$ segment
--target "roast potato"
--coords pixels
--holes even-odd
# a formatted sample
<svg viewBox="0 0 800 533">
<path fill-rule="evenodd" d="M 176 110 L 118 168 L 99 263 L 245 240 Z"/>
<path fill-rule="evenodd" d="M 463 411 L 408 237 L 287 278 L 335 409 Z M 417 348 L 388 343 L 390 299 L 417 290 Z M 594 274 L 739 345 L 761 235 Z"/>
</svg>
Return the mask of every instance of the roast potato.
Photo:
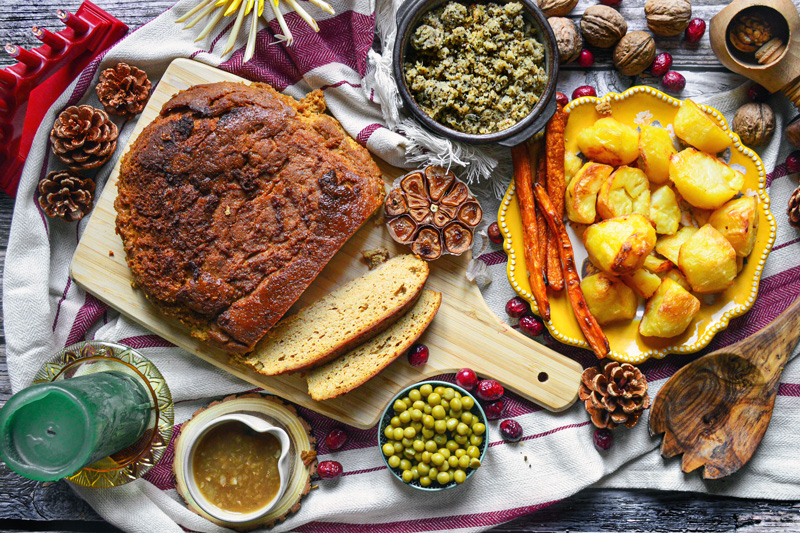
<svg viewBox="0 0 800 533">
<path fill-rule="evenodd" d="M 744 183 L 744 175 L 734 170 L 715 157 L 691 148 L 687 148 L 671 157 L 669 169 L 670 177 L 680 195 L 691 205 L 703 209 L 716 209 L 738 194 Z"/>
<path fill-rule="evenodd" d="M 650 197 L 649 216 L 650 220 L 655 224 L 656 232 L 660 234 L 672 235 L 676 233 L 680 224 L 681 218 L 681 211 L 674 192 L 668 185 L 664 185 L 653 191 Z"/>
<path fill-rule="evenodd" d="M 698 312 L 700 307 L 700 301 L 677 283 L 666 277 L 646 305 L 644 314 L 640 322 L 638 330 L 641 335 L 665 338 L 673 337 L 684 332 Z"/>
<path fill-rule="evenodd" d="M 677 264 L 692 288 L 693 292 L 704 294 L 723 291 L 732 285 L 737 274 L 736 253 L 733 247 L 725 237 L 708 223 L 699 230 L 681 245 Z"/>
<path fill-rule="evenodd" d="M 685 100 L 673 119 L 673 126 L 676 136 L 688 144 L 698 149 L 711 154 L 717 154 L 731 145 L 732 141 L 727 132 L 722 129 L 715 120 L 708 115 L 691 100 Z"/>
<path fill-rule="evenodd" d="M 569 151 L 565 151 L 565 183 L 568 184 L 572 179 L 580 170 L 583 165 L 582 160 L 574 153 Z"/>
<path fill-rule="evenodd" d="M 597 198 L 597 212 L 601 218 L 606 219 L 636 213 L 646 216 L 649 214 L 650 196 L 649 182 L 646 175 L 639 169 L 621 165 L 602 185 Z"/>
<path fill-rule="evenodd" d="M 583 238 L 584 244 L 590 259 L 594 265 L 607 273 L 617 275 L 631 273 L 642 267 L 647 256 L 652 251 L 656 241 L 655 230 L 647 218 L 639 214 L 631 214 L 602 221 L 592 225 L 584 231 Z"/>
<path fill-rule="evenodd" d="M 655 247 L 656 252 L 665 257 L 675 265 L 677 265 L 680 248 L 682 244 L 698 231 L 696 227 L 684 226 L 679 229 L 675 235 L 665 236 L 658 237 Z"/>
<path fill-rule="evenodd" d="M 590 160 L 615 166 L 626 165 L 636 161 L 639 155 L 638 145 L 639 133 L 634 129 L 610 117 L 606 117 L 596 121 L 593 126 L 582 130 L 578 133 L 577 142 L 580 151 Z"/>
<path fill-rule="evenodd" d="M 590 224 L 594 222 L 596 217 L 596 202 L 598 192 L 603 183 L 614 170 L 611 166 L 599 163 L 587 162 L 572 179 L 566 189 L 565 196 L 565 201 L 567 216 L 570 221 L 582 224 Z"/>
<path fill-rule="evenodd" d="M 691 287 L 685 277 L 677 267 L 672 268 L 665 274 L 663 279 L 670 279 L 677 283 L 687 291 L 692 291 Z"/>
<path fill-rule="evenodd" d="M 601 326 L 619 320 L 632 320 L 636 314 L 638 303 L 637 297 L 632 290 L 618 279 L 602 272 L 584 278 L 581 282 L 581 288 L 590 311 Z"/>
<path fill-rule="evenodd" d="M 640 127 L 638 167 L 643 170 L 651 182 L 658 184 L 666 183 L 669 179 L 669 167 L 670 157 L 677 152 L 673 142 L 667 130 L 660 127 L 644 125 Z"/>
<path fill-rule="evenodd" d="M 738 257 L 746 257 L 752 252 L 755 242 L 759 221 L 758 216 L 757 199 L 753 196 L 744 196 L 728 202 L 713 212 L 707 222 L 725 236 L 733 247 Z"/>
<path fill-rule="evenodd" d="M 651 297 L 655 292 L 661 283 L 661 278 L 657 275 L 643 268 L 637 270 L 631 274 L 620 276 L 623 281 L 640 296 L 646 299 Z"/>
<path fill-rule="evenodd" d="M 650 253 L 645 260 L 643 267 L 649 271 L 656 274 L 660 274 L 668 272 L 674 266 L 672 262 L 667 259 L 662 258 L 653 253 Z"/>
</svg>

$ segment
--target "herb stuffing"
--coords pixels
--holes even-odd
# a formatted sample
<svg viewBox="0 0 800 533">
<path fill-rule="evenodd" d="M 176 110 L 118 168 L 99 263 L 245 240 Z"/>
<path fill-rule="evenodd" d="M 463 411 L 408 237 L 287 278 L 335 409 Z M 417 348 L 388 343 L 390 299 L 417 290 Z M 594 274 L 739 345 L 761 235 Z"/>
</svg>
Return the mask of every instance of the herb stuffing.
<svg viewBox="0 0 800 533">
<path fill-rule="evenodd" d="M 547 80 L 544 64 L 544 46 L 535 38 L 531 25 L 523 18 L 523 5 L 519 2 L 512 2 L 502 5 L 492 3 L 466 5 L 456 2 L 451 2 L 426 14 L 410 38 L 410 48 L 404 66 L 405 79 L 413 98 L 431 118 L 452 129 L 470 134 L 489 134 L 507 129 L 529 115 L 543 93 Z"/>
</svg>

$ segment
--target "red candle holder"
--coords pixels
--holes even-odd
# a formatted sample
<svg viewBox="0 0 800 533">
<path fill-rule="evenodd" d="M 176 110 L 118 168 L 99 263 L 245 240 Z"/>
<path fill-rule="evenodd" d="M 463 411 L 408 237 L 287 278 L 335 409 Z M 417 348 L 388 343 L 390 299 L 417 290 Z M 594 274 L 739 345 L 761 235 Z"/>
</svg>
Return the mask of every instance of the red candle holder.
<svg viewBox="0 0 800 533">
<path fill-rule="evenodd" d="M 80 72 L 95 58 L 127 32 L 128 26 L 88 1 L 84 1 L 75 14 L 59 9 L 56 15 L 67 27 L 55 33 L 39 27 L 33 27 L 33 34 L 43 42 L 42 46 L 29 50 L 13 45 L 6 45 L 5 50 L 19 62 L 0 71 L 0 189 L 10 196 L 15 196 L 21 172 L 37 130 L 46 112 Z"/>
</svg>

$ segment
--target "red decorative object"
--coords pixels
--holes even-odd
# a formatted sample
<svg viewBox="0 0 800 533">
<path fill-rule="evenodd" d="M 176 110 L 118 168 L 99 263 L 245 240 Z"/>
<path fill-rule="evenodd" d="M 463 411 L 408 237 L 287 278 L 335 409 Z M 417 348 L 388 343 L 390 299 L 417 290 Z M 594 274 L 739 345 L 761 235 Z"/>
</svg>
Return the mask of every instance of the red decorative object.
<svg viewBox="0 0 800 533">
<path fill-rule="evenodd" d="M 685 31 L 685 38 L 687 42 L 694 44 L 699 43 L 703 36 L 706 30 L 706 22 L 702 19 L 696 18 L 691 20 L 688 26 Z"/>
<path fill-rule="evenodd" d="M 578 63 L 581 67 L 588 68 L 594 65 L 594 55 L 589 49 L 585 49 L 581 51 L 578 59 Z"/>
<path fill-rule="evenodd" d="M 602 4 L 607 5 L 605 6 L 615 7 L 621 4 L 622 0 L 600 0 Z"/>
<path fill-rule="evenodd" d="M 516 318 L 520 318 L 522 317 L 531 311 L 529 304 L 524 300 L 518 296 L 515 296 L 506 303 L 505 310 L 507 314 L 511 317 Z"/>
<path fill-rule="evenodd" d="M 334 461 L 323 461 L 318 464 L 317 469 L 317 473 L 320 478 L 325 479 L 335 479 L 341 476 L 343 472 L 343 469 L 341 463 Z"/>
<path fill-rule="evenodd" d="M 758 84 L 753 84 L 748 91 L 748 97 L 751 101 L 755 102 L 760 103 L 766 102 L 769 98 L 770 94 L 768 90 L 762 86 Z"/>
<path fill-rule="evenodd" d="M 516 421 L 512 419 L 507 419 L 500 423 L 500 431 L 503 439 L 508 442 L 518 442 L 522 438 L 523 430 L 520 424 Z"/>
<path fill-rule="evenodd" d="M 328 449 L 334 451 L 338 450 L 343 447 L 346 442 L 348 437 L 346 432 L 341 429 L 335 429 L 330 432 L 326 438 L 325 442 Z"/>
<path fill-rule="evenodd" d="M 520 317 L 519 326 L 520 330 L 528 335 L 533 336 L 540 336 L 544 332 L 545 328 L 543 324 L 540 319 L 531 315 Z"/>
<path fill-rule="evenodd" d="M 785 163 L 789 174 L 800 173 L 800 151 L 796 150 L 789 154 L 786 159 Z"/>
<path fill-rule="evenodd" d="M 35 26 L 32 33 L 45 44 L 29 51 L 14 45 L 6 45 L 5 51 L 19 62 L 0 71 L 0 188 L 11 196 L 15 195 L 22 169 L 37 129 L 48 109 L 86 66 L 103 51 L 122 37 L 128 30 L 127 26 L 87 0 L 79 8 L 75 14 L 61 10 L 57 11 L 58 18 L 68 27 L 56 33 Z"/>
<path fill-rule="evenodd" d="M 493 243 L 498 244 L 502 243 L 503 239 L 502 235 L 500 231 L 498 223 L 494 222 L 494 223 L 490 224 L 487 230 L 487 236 Z"/>
<path fill-rule="evenodd" d="M 505 411 L 505 405 L 503 400 L 498 400 L 487 404 L 484 406 L 484 410 L 489 420 L 495 420 L 500 418 L 504 415 Z"/>
<path fill-rule="evenodd" d="M 466 368 L 462 368 L 456 375 L 455 381 L 457 385 L 468 391 L 472 391 L 478 383 L 478 379 L 476 373 L 472 369 Z"/>
<path fill-rule="evenodd" d="M 479 382 L 477 386 L 476 395 L 478 398 L 484 401 L 494 401 L 500 399 L 504 393 L 504 389 L 502 385 L 496 381 L 491 379 L 487 379 Z"/>
<path fill-rule="evenodd" d="M 564 93 L 560 92 L 556 92 L 556 98 L 557 104 L 561 106 L 565 106 L 569 103 L 569 99 Z"/>
<path fill-rule="evenodd" d="M 596 97 L 597 95 L 596 90 L 591 86 L 586 85 L 579 87 L 574 91 L 572 95 L 572 99 L 574 100 L 581 97 L 587 96 Z"/>
<path fill-rule="evenodd" d="M 673 61 L 672 55 L 666 52 L 661 52 L 663 53 L 658 54 L 650 68 L 651 74 L 658 77 L 662 76 L 668 72 L 672 65 Z"/>
<path fill-rule="evenodd" d="M 671 71 L 666 73 L 662 79 L 662 86 L 669 92 L 674 93 L 678 93 L 682 91 L 685 87 L 686 81 L 684 76 L 679 73 L 674 71 Z"/>
<path fill-rule="evenodd" d="M 429 350 L 426 345 L 422 344 L 414 344 L 411 348 L 408 353 L 408 359 L 411 366 L 417 367 L 426 364 L 429 358 Z"/>
</svg>

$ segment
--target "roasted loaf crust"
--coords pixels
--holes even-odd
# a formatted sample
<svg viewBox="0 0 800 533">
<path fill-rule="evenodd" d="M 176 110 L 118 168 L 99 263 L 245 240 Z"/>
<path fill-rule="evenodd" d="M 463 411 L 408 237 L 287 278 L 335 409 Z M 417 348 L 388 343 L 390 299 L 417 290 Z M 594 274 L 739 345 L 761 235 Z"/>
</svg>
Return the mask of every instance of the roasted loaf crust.
<svg viewBox="0 0 800 533">
<path fill-rule="evenodd" d="M 299 102 L 264 84 L 247 85 L 226 82 L 195 86 L 181 92 L 165 104 L 159 116 L 146 127 L 122 160 L 116 203 L 117 233 L 121 236 L 136 287 L 164 314 L 179 320 L 191 329 L 193 335 L 231 352 L 246 353 L 279 320 L 344 243 L 382 203 L 385 188 L 380 172 L 368 151 L 349 138 L 335 119 L 323 113 L 325 105 L 321 91 L 315 91 Z"/>
</svg>

